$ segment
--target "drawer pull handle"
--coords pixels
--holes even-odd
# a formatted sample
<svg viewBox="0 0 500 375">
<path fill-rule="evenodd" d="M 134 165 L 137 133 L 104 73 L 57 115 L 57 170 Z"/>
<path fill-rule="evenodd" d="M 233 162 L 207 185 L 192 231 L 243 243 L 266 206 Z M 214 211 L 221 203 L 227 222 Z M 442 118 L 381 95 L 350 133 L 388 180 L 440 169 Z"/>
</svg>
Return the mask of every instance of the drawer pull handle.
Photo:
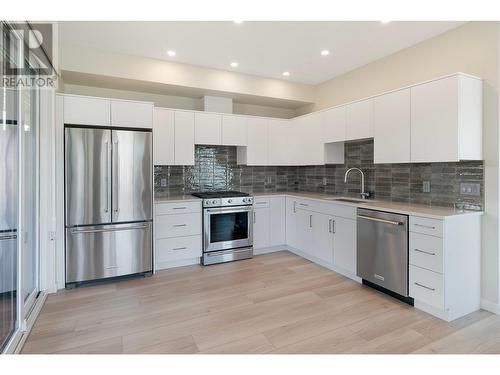
<svg viewBox="0 0 500 375">
<path fill-rule="evenodd" d="M 299 205 L 307 207 L 310 205 L 303 203 L 299 203 Z"/>
<path fill-rule="evenodd" d="M 171 249 L 175 251 L 180 250 L 184 250 L 188 248 L 186 247 L 180 247 L 176 248 Z"/>
<path fill-rule="evenodd" d="M 414 284 L 418 286 L 426 289 L 431 291 L 435 291 L 435 288 L 432 288 L 421 284 L 417 282 L 414 282 Z"/>
<path fill-rule="evenodd" d="M 434 226 L 423 225 L 421 224 L 415 223 L 414 226 L 422 227 L 424 228 L 431 229 L 435 230 L 437 228 Z"/>
<path fill-rule="evenodd" d="M 188 225 L 186 224 L 176 224 L 178 225 L 173 225 L 173 227 L 184 227 Z"/>
<path fill-rule="evenodd" d="M 188 207 L 173 207 L 174 210 L 178 210 L 185 209 Z"/>
<path fill-rule="evenodd" d="M 266 204 L 269 202 L 255 202 L 255 204 Z"/>
<path fill-rule="evenodd" d="M 430 252 L 422 250 L 415 248 L 414 251 L 415 251 L 429 255 L 435 256 L 437 254 L 434 252 Z"/>
</svg>

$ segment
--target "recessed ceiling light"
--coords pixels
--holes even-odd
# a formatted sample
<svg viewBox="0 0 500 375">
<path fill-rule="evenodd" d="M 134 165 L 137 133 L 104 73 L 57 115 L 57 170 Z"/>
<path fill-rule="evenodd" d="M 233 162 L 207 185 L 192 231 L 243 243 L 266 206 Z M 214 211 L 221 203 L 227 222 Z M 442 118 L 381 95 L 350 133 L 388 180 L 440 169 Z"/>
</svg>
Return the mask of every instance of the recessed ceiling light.
<svg viewBox="0 0 500 375">
<path fill-rule="evenodd" d="M 172 50 L 168 50 L 167 53 L 168 56 L 172 57 L 176 56 L 176 52 Z"/>
<path fill-rule="evenodd" d="M 325 49 L 321 51 L 321 55 L 324 56 L 328 56 L 330 53 L 331 52 L 327 49 Z"/>
<path fill-rule="evenodd" d="M 232 21 L 236 24 L 241 24 L 245 21 L 240 20 L 239 20 Z"/>
<path fill-rule="evenodd" d="M 282 75 L 287 77 L 290 76 L 290 72 L 286 71 L 285 70 L 282 74 Z"/>
<path fill-rule="evenodd" d="M 390 20 L 381 20 L 380 22 L 383 24 L 387 24 L 391 22 Z"/>
<path fill-rule="evenodd" d="M 233 67 L 238 67 L 239 63 L 238 65 L 238 62 L 234 61 L 230 63 L 230 66 Z"/>
</svg>

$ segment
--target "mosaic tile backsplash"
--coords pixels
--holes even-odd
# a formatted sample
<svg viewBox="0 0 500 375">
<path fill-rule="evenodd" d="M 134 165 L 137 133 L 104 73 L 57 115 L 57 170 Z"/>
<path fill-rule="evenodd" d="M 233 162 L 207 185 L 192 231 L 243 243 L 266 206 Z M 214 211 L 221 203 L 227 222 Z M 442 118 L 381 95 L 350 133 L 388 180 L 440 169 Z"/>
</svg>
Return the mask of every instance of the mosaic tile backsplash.
<svg viewBox="0 0 500 375">
<path fill-rule="evenodd" d="M 345 143 L 345 165 L 336 165 L 293 167 L 254 167 L 237 165 L 236 156 L 236 146 L 195 146 L 195 166 L 154 166 L 155 196 L 186 194 L 196 191 L 223 190 L 237 190 L 251 193 L 257 192 L 302 191 L 352 195 L 360 192 L 360 175 L 356 172 L 351 172 L 347 184 L 343 183 L 346 169 L 356 166 L 365 172 L 365 189 L 373 194 L 373 198 L 405 202 L 417 203 L 432 206 L 452 206 L 481 209 L 484 201 L 484 174 L 483 161 L 472 161 L 452 163 L 379 164 L 373 164 L 373 140 Z M 462 182 L 480 183 L 481 196 L 460 195 L 460 186 Z M 430 193 L 423 193 L 423 181 L 430 181 Z"/>
</svg>

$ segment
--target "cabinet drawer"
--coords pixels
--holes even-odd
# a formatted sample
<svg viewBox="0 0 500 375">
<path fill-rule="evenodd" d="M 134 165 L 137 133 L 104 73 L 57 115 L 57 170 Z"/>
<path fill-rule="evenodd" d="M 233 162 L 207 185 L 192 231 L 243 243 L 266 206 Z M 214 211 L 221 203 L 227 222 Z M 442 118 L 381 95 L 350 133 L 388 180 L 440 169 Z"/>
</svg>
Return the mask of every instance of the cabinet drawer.
<svg viewBox="0 0 500 375">
<path fill-rule="evenodd" d="M 418 233 L 410 233 L 409 240 L 409 262 L 413 265 L 440 273 L 443 273 L 443 240 L 438 237 L 430 236 Z"/>
<path fill-rule="evenodd" d="M 409 227 L 410 232 L 414 232 L 419 233 L 436 236 L 439 237 L 443 237 L 443 222 L 440 220 L 426 218 L 415 216 L 410 216 L 410 229 Z"/>
<path fill-rule="evenodd" d="M 188 213 L 190 214 L 167 215 L 156 216 L 156 230 L 155 235 L 156 239 L 163 238 L 168 238 L 186 236 L 197 235 L 201 235 L 201 227 L 202 217 L 200 213 Z"/>
<path fill-rule="evenodd" d="M 432 271 L 427 270 L 411 265 L 409 267 L 409 294 L 416 300 L 440 309 L 444 309 L 444 296 L 443 292 L 444 288 L 443 275 Z"/>
<path fill-rule="evenodd" d="M 270 204 L 270 198 L 266 197 L 263 197 L 259 198 L 255 198 L 254 201 L 254 207 L 255 209 L 264 208 L 268 208 Z"/>
<path fill-rule="evenodd" d="M 345 205 L 337 204 L 333 204 L 328 205 L 329 209 L 328 213 L 337 216 L 353 220 L 357 220 L 357 208 L 355 207 Z"/>
<path fill-rule="evenodd" d="M 201 236 L 189 236 L 187 237 L 170 238 L 162 239 L 157 239 L 155 244 L 156 258 L 156 262 L 168 262 L 195 258 L 201 256 Z"/>
<path fill-rule="evenodd" d="M 178 201 L 180 202 L 162 203 L 156 203 L 156 215 L 178 214 L 185 213 L 201 213 L 202 208 L 201 206 L 201 202 L 186 202 Z"/>
</svg>

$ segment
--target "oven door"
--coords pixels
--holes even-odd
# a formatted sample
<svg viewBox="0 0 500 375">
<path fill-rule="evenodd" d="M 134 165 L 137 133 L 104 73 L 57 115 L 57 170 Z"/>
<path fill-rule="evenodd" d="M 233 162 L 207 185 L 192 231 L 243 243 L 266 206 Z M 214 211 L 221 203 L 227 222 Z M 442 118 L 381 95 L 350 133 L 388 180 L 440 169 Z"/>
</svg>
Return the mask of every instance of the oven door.
<svg viewBox="0 0 500 375">
<path fill-rule="evenodd" d="M 253 222 L 252 218 L 253 206 L 240 206 L 238 207 L 214 208 L 208 208 L 204 209 L 204 252 L 216 251 L 242 247 L 249 247 L 253 245 Z"/>
</svg>

